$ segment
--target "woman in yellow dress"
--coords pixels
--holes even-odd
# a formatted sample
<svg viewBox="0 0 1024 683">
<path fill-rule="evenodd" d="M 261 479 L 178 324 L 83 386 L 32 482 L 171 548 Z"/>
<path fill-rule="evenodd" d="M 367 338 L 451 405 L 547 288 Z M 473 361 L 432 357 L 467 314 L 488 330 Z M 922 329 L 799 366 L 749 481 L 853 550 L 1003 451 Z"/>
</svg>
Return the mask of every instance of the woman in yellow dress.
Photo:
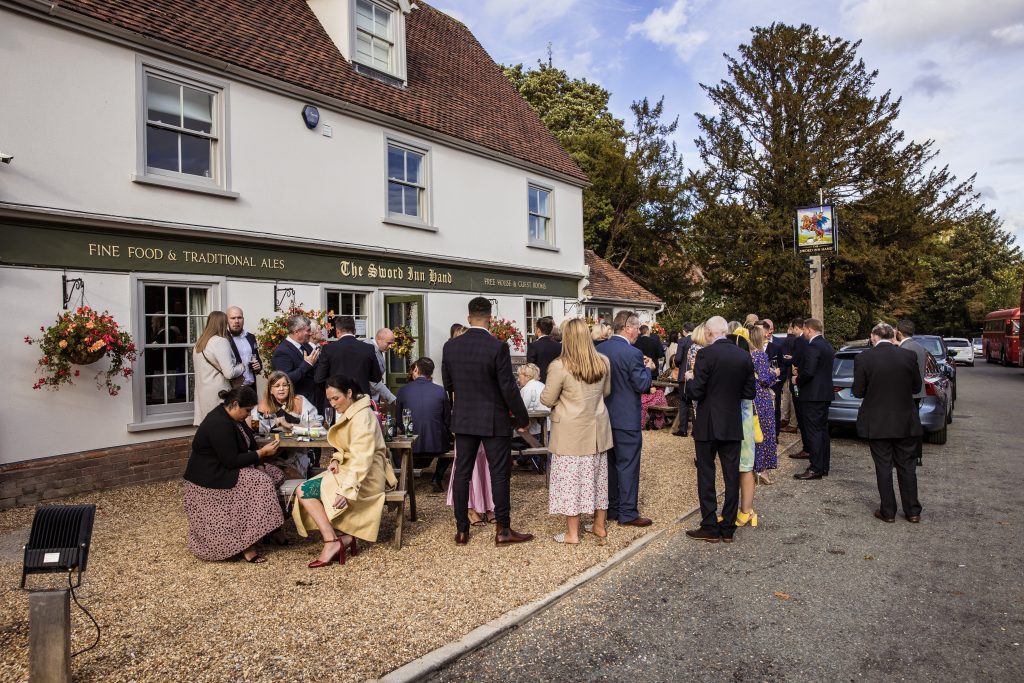
<svg viewBox="0 0 1024 683">
<path fill-rule="evenodd" d="M 326 397 L 338 416 L 328 433 L 327 440 L 336 449 L 327 470 L 302 484 L 298 490 L 298 504 L 293 507 L 293 519 L 300 535 L 307 536 L 307 530 L 319 529 L 325 544 L 318 559 L 308 564 L 311 568 L 329 565 L 337 556 L 340 565 L 345 563 L 346 549 L 354 556 L 358 553 L 357 539 L 376 542 L 387 488 L 393 488 L 397 483 L 380 426 L 368 396 L 360 394 L 359 384 L 349 377 L 338 375 L 327 379 Z"/>
</svg>

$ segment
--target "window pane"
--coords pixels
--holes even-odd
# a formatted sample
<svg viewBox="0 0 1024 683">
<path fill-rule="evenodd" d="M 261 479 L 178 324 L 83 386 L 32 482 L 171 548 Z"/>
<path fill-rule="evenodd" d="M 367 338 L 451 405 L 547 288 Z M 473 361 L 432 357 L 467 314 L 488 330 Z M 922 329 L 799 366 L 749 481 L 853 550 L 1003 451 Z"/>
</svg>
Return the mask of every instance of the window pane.
<svg viewBox="0 0 1024 683">
<path fill-rule="evenodd" d="M 212 177 L 211 164 L 211 155 L 212 141 L 205 138 L 194 137 L 190 135 L 180 135 L 182 157 L 181 162 L 181 173 L 199 176 L 208 178 Z"/>
<path fill-rule="evenodd" d="M 391 16 L 391 12 L 377 8 L 374 18 L 374 31 L 378 37 L 387 38 L 390 38 L 389 25 Z"/>
<path fill-rule="evenodd" d="M 548 204 L 549 192 L 542 190 L 538 191 L 539 208 L 538 213 L 544 216 L 550 216 L 548 209 Z"/>
<path fill-rule="evenodd" d="M 530 240 L 537 240 L 541 239 L 539 231 L 539 217 L 530 215 L 529 220 L 529 236 Z"/>
<path fill-rule="evenodd" d="M 147 92 L 146 96 L 147 110 L 147 119 L 177 126 L 181 125 L 180 85 L 150 76 L 147 76 Z"/>
<path fill-rule="evenodd" d="M 361 61 L 372 61 L 372 50 L 370 37 L 363 33 L 357 33 L 357 54 L 364 59 Z"/>
<path fill-rule="evenodd" d="M 538 213 L 538 196 L 537 198 L 538 191 L 536 188 L 530 187 L 528 191 L 528 211 L 531 213 Z"/>
<path fill-rule="evenodd" d="M 390 70 L 390 46 L 386 43 L 376 39 L 373 44 L 373 53 L 374 65 L 385 70 Z"/>
<path fill-rule="evenodd" d="M 184 127 L 188 129 L 208 133 L 212 133 L 212 114 L 213 96 L 209 93 L 189 87 L 183 87 L 184 112 Z"/>
<path fill-rule="evenodd" d="M 388 146 L 388 177 L 402 180 L 406 180 L 405 169 L 405 152 L 398 147 Z"/>
<path fill-rule="evenodd" d="M 374 22 L 373 18 L 374 8 L 372 4 L 366 0 L 357 0 L 356 10 L 357 18 L 357 27 L 365 30 L 371 32 L 373 31 Z"/>
<path fill-rule="evenodd" d="M 166 130 L 147 126 L 146 135 L 147 167 L 156 168 L 179 172 L 178 141 L 179 134 Z"/>
<path fill-rule="evenodd" d="M 411 216 L 420 216 L 419 205 L 419 190 L 414 187 L 405 186 L 403 189 L 405 194 L 404 205 L 404 214 Z"/>
<path fill-rule="evenodd" d="M 389 213 L 403 213 L 403 206 L 402 202 L 403 196 L 403 186 L 397 183 L 390 182 L 388 186 L 388 207 Z"/>
<path fill-rule="evenodd" d="M 147 327 L 146 344 L 163 344 L 167 343 L 166 319 L 164 315 L 155 315 L 146 317 Z"/>
<path fill-rule="evenodd" d="M 406 180 L 411 183 L 422 185 L 421 173 L 423 156 L 413 152 L 406 152 Z"/>
</svg>

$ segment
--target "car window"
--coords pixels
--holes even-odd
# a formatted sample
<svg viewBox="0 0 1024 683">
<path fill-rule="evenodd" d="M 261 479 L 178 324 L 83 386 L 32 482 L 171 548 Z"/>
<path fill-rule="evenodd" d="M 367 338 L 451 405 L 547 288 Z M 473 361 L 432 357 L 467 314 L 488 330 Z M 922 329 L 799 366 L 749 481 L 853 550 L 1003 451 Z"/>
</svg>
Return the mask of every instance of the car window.
<svg viewBox="0 0 1024 683">
<path fill-rule="evenodd" d="M 935 375 L 939 374 L 939 370 L 935 359 L 930 353 L 926 355 L 925 370 L 925 376 Z"/>
<path fill-rule="evenodd" d="M 925 349 L 938 358 L 945 357 L 945 351 L 944 351 L 941 339 L 934 337 L 914 337 L 915 341 L 918 341 Z"/>
<path fill-rule="evenodd" d="M 833 378 L 837 379 L 853 377 L 854 371 L 854 359 L 857 354 L 842 354 L 835 357 L 833 365 Z"/>
<path fill-rule="evenodd" d="M 966 340 L 962 339 L 948 339 L 945 340 L 947 347 L 967 347 L 971 344 Z"/>
<path fill-rule="evenodd" d="M 980 345 L 984 342 L 982 338 L 973 338 L 972 341 L 974 345 Z"/>
</svg>

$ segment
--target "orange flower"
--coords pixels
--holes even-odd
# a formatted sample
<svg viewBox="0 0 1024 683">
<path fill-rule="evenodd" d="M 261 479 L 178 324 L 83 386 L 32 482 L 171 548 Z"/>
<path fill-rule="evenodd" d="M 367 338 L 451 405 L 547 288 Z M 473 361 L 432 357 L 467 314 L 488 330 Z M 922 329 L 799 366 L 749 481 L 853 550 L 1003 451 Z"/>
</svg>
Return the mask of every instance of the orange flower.
<svg viewBox="0 0 1024 683">
<path fill-rule="evenodd" d="M 61 340 L 58 345 L 59 345 L 60 348 L 66 348 L 67 346 L 68 345 L 66 340 Z"/>
</svg>

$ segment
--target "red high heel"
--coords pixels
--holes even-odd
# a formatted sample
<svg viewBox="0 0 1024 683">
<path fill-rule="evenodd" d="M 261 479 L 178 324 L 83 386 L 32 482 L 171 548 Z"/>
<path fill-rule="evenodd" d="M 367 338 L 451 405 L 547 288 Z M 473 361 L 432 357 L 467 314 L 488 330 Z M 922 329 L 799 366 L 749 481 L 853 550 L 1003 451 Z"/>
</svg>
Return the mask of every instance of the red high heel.
<svg viewBox="0 0 1024 683">
<path fill-rule="evenodd" d="M 340 546 L 339 550 L 330 556 L 326 561 L 315 560 L 307 564 L 308 568 L 318 568 L 326 566 L 332 563 L 336 557 L 340 555 L 339 564 L 343 565 L 345 562 L 345 544 L 337 538 L 324 541 L 325 546 L 328 543 L 339 542 Z"/>
<path fill-rule="evenodd" d="M 346 549 L 352 557 L 358 556 L 359 550 L 357 540 L 353 535 L 350 542 L 346 544 L 346 543 L 342 541 L 339 557 L 339 565 L 344 565 L 346 560 Z"/>
</svg>

